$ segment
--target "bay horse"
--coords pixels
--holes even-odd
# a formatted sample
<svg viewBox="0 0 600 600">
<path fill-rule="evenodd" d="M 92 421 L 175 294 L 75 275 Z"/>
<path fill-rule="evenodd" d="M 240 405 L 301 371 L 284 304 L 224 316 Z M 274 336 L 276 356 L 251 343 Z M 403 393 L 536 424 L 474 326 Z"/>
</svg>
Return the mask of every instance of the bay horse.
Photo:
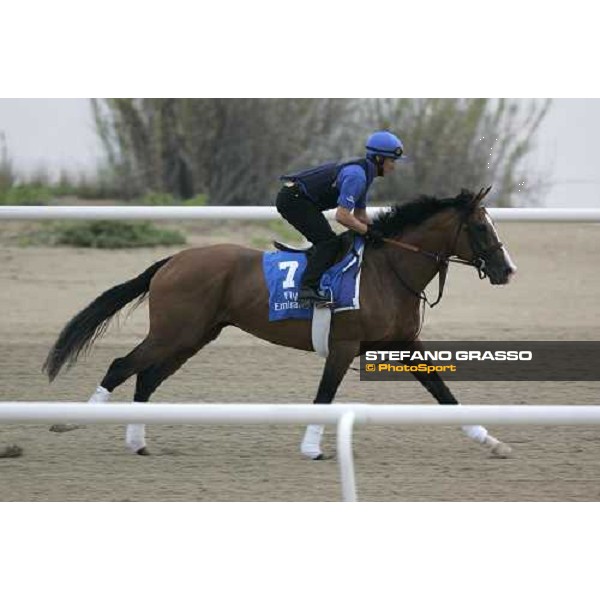
<svg viewBox="0 0 600 600">
<path fill-rule="evenodd" d="M 262 267 L 262 252 L 232 244 L 220 244 L 185 250 L 155 263 L 138 276 L 104 292 L 66 324 L 49 353 L 43 367 L 51 382 L 65 365 L 70 366 L 104 333 L 112 317 L 129 302 L 149 296 L 149 331 L 146 338 L 128 354 L 112 362 L 89 402 L 106 402 L 115 388 L 137 374 L 133 402 L 146 402 L 161 383 L 178 370 L 186 361 L 218 336 L 225 327 L 234 326 L 271 343 L 312 352 L 311 323 L 307 320 L 269 321 L 268 294 Z M 477 268 L 480 278 L 488 277 L 492 285 L 507 284 L 516 268 L 481 202 L 489 189 L 476 193 L 463 190 L 454 198 L 440 199 L 425 196 L 397 206 L 375 218 L 373 226 L 381 230 L 387 240 L 382 247 L 365 247 L 360 284 L 360 309 L 336 314 L 332 319 L 328 354 L 314 403 L 330 404 L 352 361 L 360 354 L 360 342 L 412 341 L 420 345 L 421 305 L 425 287 L 436 275 L 440 275 L 440 300 L 449 261 L 462 262 Z M 439 375 L 414 372 L 415 376 L 440 404 L 459 404 Z M 462 429 L 470 438 L 490 448 L 495 456 L 505 456 L 511 450 L 479 426 L 466 426 Z M 320 459 L 323 426 L 309 425 L 302 441 L 301 452 L 309 458 Z M 128 425 L 125 443 L 133 453 L 147 454 L 144 425 Z"/>
</svg>

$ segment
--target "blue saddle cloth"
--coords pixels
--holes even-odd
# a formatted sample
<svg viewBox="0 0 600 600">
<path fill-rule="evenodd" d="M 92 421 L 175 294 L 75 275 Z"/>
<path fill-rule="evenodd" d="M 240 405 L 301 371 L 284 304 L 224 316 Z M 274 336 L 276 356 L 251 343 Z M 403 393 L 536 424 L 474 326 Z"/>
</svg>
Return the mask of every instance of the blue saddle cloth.
<svg viewBox="0 0 600 600">
<path fill-rule="evenodd" d="M 273 251 L 263 253 L 263 270 L 269 293 L 269 321 L 275 321 L 289 319 L 301 319 L 308 320 L 312 318 L 313 308 L 301 308 L 297 301 L 302 275 L 306 267 L 307 260 L 305 254 L 280 251 Z M 336 312 L 359 309 L 359 297 L 360 269 L 364 247 L 364 238 L 356 236 L 352 247 L 342 260 L 326 271 L 322 277 L 320 286 L 321 290 L 331 291 L 334 299 L 333 311 Z"/>
</svg>

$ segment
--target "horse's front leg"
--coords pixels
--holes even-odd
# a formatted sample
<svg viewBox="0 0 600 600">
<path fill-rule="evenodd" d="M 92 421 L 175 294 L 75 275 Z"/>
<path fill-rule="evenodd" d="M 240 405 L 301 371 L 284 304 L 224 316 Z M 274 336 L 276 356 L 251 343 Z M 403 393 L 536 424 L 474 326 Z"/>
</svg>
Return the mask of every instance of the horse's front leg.
<svg viewBox="0 0 600 600">
<path fill-rule="evenodd" d="M 333 400 L 338 388 L 350 365 L 359 352 L 359 342 L 338 342 L 333 345 L 326 360 L 324 370 L 314 402 L 316 404 L 330 404 Z M 303 455 L 314 460 L 318 460 L 324 458 L 321 448 L 321 442 L 324 430 L 324 425 L 308 425 L 301 444 L 301 451 Z"/>
<path fill-rule="evenodd" d="M 440 405 L 458 405 L 459 403 L 438 373 L 411 372 L 415 377 L 434 397 Z M 491 449 L 492 455 L 499 458 L 505 458 L 509 456 L 511 452 L 511 447 L 500 441 L 489 434 L 486 428 L 480 425 L 466 425 L 462 427 L 463 432 L 471 439 Z M 414 342 L 415 349 L 422 350 L 423 348 L 419 342 Z"/>
</svg>

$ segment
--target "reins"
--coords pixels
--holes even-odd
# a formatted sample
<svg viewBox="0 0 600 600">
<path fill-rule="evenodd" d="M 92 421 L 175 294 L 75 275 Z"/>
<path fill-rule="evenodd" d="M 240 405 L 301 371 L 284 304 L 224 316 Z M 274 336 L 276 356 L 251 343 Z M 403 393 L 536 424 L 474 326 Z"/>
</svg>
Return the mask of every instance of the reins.
<svg viewBox="0 0 600 600">
<path fill-rule="evenodd" d="M 435 302 L 431 303 L 427 297 L 425 291 L 419 292 L 413 289 L 395 269 L 394 270 L 396 275 L 403 285 L 415 296 L 421 300 L 431 308 L 439 304 L 442 298 L 450 262 L 473 267 L 477 270 L 480 279 L 485 279 L 487 275 L 484 270 L 487 261 L 496 251 L 500 250 L 503 246 L 502 242 L 499 242 L 484 252 L 475 253 L 475 258 L 470 261 L 455 256 L 455 251 L 459 236 L 465 223 L 464 219 L 459 224 L 453 245 L 453 250 L 450 254 L 437 252 L 431 252 L 409 243 L 388 238 L 382 239 L 386 243 L 414 253 L 422 255 L 436 262 L 438 273 L 439 283 L 438 296 Z"/>
<path fill-rule="evenodd" d="M 420 254 L 435 261 L 437 266 L 439 278 L 439 286 L 438 297 L 435 302 L 431 303 L 428 298 L 424 290 L 421 292 L 414 290 L 405 280 L 396 269 L 392 267 L 397 277 L 407 290 L 432 308 L 439 303 L 442 297 L 446 279 L 449 263 L 449 257 L 441 253 L 435 253 L 424 250 L 412 244 L 402 241 L 384 238 L 384 242 L 401 248 L 417 254 Z"/>
</svg>

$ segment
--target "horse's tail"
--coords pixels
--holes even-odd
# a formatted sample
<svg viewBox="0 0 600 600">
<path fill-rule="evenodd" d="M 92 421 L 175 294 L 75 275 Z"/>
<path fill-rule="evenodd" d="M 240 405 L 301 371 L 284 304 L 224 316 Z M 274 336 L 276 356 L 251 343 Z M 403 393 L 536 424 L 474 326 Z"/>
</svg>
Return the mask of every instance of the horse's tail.
<svg viewBox="0 0 600 600">
<path fill-rule="evenodd" d="M 168 257 L 154 264 L 135 278 L 118 285 L 106 291 L 98 297 L 88 306 L 76 315 L 66 324 L 52 348 L 51 348 L 43 366 L 43 371 L 47 373 L 49 380 L 53 381 L 65 364 L 69 367 L 75 363 L 81 353 L 85 353 L 92 345 L 106 330 L 112 318 L 127 304 L 139 297 L 141 302 L 149 290 L 151 280 L 158 270 L 172 258 Z"/>
</svg>

